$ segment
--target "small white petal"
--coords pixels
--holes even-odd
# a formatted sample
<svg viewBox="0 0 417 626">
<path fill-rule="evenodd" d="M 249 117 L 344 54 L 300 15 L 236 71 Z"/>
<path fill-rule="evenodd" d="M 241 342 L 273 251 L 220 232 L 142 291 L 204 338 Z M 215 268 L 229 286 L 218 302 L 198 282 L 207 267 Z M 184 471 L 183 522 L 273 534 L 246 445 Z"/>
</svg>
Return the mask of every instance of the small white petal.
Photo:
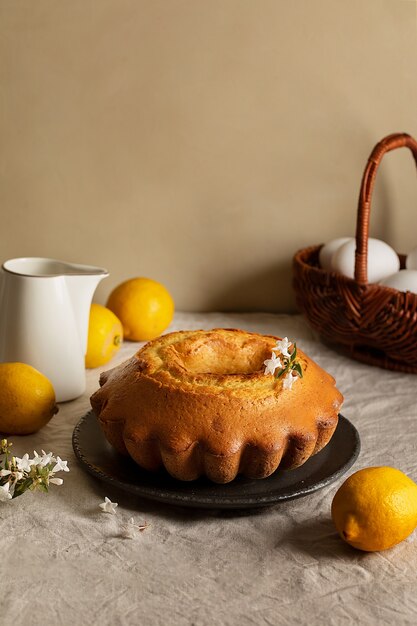
<svg viewBox="0 0 417 626">
<path fill-rule="evenodd" d="M 116 512 L 116 510 L 115 510 L 118 505 L 118 503 L 114 503 L 107 497 L 105 497 L 105 501 L 103 503 L 99 504 L 99 506 L 103 512 L 113 514 L 117 513 Z"/>
<path fill-rule="evenodd" d="M 121 531 L 121 533 L 120 533 L 123 538 L 129 539 L 133 539 L 135 535 L 135 530 L 131 527 L 128 525 L 124 525 L 126 526 L 122 526 Z"/>
<path fill-rule="evenodd" d="M 133 539 L 137 533 L 139 531 L 140 531 L 144 530 L 147 525 L 143 526 L 139 526 L 135 524 L 134 519 L 132 516 L 128 521 L 128 522 L 122 525 L 121 528 L 121 536 L 125 538 Z"/>
<path fill-rule="evenodd" d="M 50 478 L 48 482 L 56 485 L 62 485 L 63 483 L 63 479 L 59 478 Z"/>
<path fill-rule="evenodd" d="M 68 461 L 64 461 L 58 456 L 56 459 L 56 463 L 52 470 L 52 472 L 63 471 L 68 472 L 70 471 L 68 467 L 67 466 Z"/>
<path fill-rule="evenodd" d="M 30 461 L 31 465 L 41 465 L 42 463 L 43 457 L 38 455 L 38 454 L 34 449 L 34 458 Z"/>
<path fill-rule="evenodd" d="M 6 501 L 10 499 L 12 499 L 12 495 L 10 492 L 10 485 L 11 484 L 7 483 L 5 485 L 1 485 L 0 488 L 0 501 Z"/>
<path fill-rule="evenodd" d="M 41 450 L 43 457 L 47 457 L 49 459 L 54 461 L 56 460 L 51 451 L 47 453 L 43 450 Z"/>
<path fill-rule="evenodd" d="M 298 376 L 297 375 L 293 375 L 291 371 L 284 377 L 283 382 L 283 389 L 286 389 L 291 390 L 294 383 L 298 378 Z"/>
</svg>

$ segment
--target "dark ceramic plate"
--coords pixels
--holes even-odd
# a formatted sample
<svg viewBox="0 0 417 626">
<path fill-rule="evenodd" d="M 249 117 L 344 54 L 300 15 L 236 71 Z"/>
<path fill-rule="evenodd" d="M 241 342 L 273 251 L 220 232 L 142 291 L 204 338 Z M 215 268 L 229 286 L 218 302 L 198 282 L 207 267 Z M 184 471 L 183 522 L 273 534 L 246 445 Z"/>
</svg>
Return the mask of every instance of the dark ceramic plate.
<svg viewBox="0 0 417 626">
<path fill-rule="evenodd" d="M 108 443 L 103 434 L 94 413 L 90 411 L 77 424 L 73 433 L 73 446 L 76 456 L 87 471 L 94 476 L 114 486 L 141 497 L 181 506 L 205 508 L 240 508 L 268 506 L 280 502 L 308 495 L 330 484 L 339 478 L 351 467 L 358 457 L 360 449 L 360 439 L 357 430 L 346 418 L 340 415 L 337 429 L 328 445 L 299 468 L 286 471 L 278 470 L 268 478 L 260 480 L 252 480 L 240 476 L 230 483 L 223 485 L 213 483 L 206 479 L 200 479 L 190 482 L 183 482 L 174 479 L 164 470 L 154 473 L 142 470 L 132 460 L 117 453 Z"/>
</svg>

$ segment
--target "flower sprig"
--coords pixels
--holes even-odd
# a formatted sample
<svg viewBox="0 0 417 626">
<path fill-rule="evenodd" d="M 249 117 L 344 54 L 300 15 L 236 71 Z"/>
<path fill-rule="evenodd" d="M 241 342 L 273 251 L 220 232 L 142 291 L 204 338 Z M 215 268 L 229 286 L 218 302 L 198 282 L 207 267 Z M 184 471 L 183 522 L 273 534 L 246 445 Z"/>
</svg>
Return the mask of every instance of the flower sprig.
<svg viewBox="0 0 417 626">
<path fill-rule="evenodd" d="M 63 461 L 59 456 L 56 457 L 50 452 L 41 451 L 41 456 L 34 450 L 34 458 L 30 459 L 28 453 L 24 454 L 22 458 L 16 457 L 11 454 L 11 445 L 6 438 L 0 441 L 0 503 L 22 495 L 26 490 L 48 492 L 49 484 L 62 485 L 63 479 L 55 477 L 55 473 L 60 471 L 69 472 L 67 461 Z"/>
<path fill-rule="evenodd" d="M 303 373 L 301 365 L 297 358 L 297 348 L 296 343 L 290 342 L 286 336 L 282 340 L 278 340 L 276 345 L 272 350 L 271 358 L 264 361 L 265 369 L 265 375 L 270 374 L 274 375 L 277 379 L 283 378 L 283 389 L 291 389 L 294 382 L 299 378 L 303 378 Z M 281 354 L 282 360 L 281 359 L 276 353 Z M 277 369 L 279 373 L 275 373 Z"/>
</svg>

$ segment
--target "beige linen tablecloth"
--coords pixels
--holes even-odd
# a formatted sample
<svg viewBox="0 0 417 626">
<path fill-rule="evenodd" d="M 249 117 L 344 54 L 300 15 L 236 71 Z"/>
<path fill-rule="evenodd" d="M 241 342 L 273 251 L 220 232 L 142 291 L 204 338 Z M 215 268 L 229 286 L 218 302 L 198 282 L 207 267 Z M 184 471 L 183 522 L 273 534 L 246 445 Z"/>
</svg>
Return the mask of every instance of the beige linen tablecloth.
<svg viewBox="0 0 417 626">
<path fill-rule="evenodd" d="M 61 405 L 59 413 L 41 432 L 24 438 L 12 437 L 15 454 L 49 449 L 70 462 L 62 487 L 52 486 L 48 494 L 30 493 L 1 505 L 1 623 L 29 626 L 120 625 L 182 625 L 335 624 L 417 624 L 417 544 L 414 536 L 387 552 L 368 554 L 353 550 L 338 538 L 330 518 L 331 499 L 342 480 L 309 496 L 261 510 L 226 511 L 177 508 L 141 499 L 113 489 L 86 474 L 73 455 L 71 441 L 72 429 L 89 408 L 89 396 L 98 386 L 99 369 L 87 371 L 87 392 L 77 400 Z M 334 375 L 346 399 L 343 412 L 359 430 L 363 448 L 354 469 L 374 465 L 393 465 L 417 480 L 417 378 L 366 366 L 344 358 L 322 345 L 299 316 L 260 314 L 178 314 L 170 330 L 221 327 L 233 327 L 290 337 L 317 362 Z M 138 525 L 146 520 L 151 526 L 131 540 L 121 537 L 121 525 L 132 517 Z M 98 507 L 106 496 L 119 503 L 116 516 L 102 513 Z M 125 343 L 111 367 L 136 352 L 138 344 Z"/>
</svg>

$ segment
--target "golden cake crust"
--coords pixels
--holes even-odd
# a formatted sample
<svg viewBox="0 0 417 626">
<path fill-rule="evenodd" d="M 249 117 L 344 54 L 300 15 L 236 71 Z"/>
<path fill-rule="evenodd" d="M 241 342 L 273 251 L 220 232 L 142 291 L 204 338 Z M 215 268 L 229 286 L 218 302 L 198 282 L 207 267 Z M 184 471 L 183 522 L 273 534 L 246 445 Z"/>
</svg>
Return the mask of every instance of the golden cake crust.
<svg viewBox="0 0 417 626">
<path fill-rule="evenodd" d="M 156 470 L 163 466 L 175 477 L 181 480 L 193 480 L 204 474 L 215 482 L 227 483 L 240 473 L 252 478 L 264 478 L 280 467 L 287 469 L 299 466 L 328 443 L 337 425 L 339 410 L 343 400 L 332 377 L 298 349 L 297 356 L 304 374 L 290 389 L 284 389 L 282 380 L 265 374 L 264 360 L 269 358 L 278 338 L 234 329 L 214 329 L 210 331 L 181 331 L 168 334 L 148 343 L 130 359 L 100 376 L 100 388 L 91 398 L 91 403 L 108 440 L 121 454 L 128 454 L 141 466 L 149 470 Z"/>
</svg>

